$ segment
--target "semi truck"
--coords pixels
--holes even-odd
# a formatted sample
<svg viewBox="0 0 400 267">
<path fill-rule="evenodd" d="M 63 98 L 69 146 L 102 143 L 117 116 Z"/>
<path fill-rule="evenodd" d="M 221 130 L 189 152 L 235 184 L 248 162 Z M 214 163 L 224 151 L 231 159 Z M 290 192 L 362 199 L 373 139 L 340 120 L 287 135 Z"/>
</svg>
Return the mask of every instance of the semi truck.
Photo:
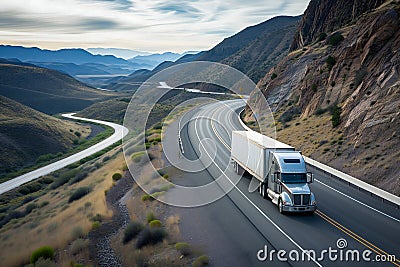
<svg viewBox="0 0 400 267">
<path fill-rule="evenodd" d="M 280 213 L 289 212 L 306 212 L 313 213 L 317 207 L 315 197 L 308 185 L 313 182 L 313 173 L 307 172 L 305 162 L 301 152 L 295 150 L 295 148 L 254 131 L 232 131 L 231 158 L 235 171 L 242 176 L 246 171 L 259 181 L 258 191 L 263 198 L 270 198 L 274 204 L 278 206 Z"/>
</svg>

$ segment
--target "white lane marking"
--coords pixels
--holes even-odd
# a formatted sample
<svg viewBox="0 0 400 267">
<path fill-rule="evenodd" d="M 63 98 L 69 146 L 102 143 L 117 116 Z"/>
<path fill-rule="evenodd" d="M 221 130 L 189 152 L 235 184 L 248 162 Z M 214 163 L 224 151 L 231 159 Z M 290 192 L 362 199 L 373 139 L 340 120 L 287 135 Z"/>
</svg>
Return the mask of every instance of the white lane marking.
<svg viewBox="0 0 400 267">
<path fill-rule="evenodd" d="M 219 170 L 238 191 L 251 205 L 255 207 L 258 212 L 262 215 L 280 232 L 290 241 L 304 253 L 306 253 L 304 249 L 296 242 L 286 233 L 271 219 L 255 204 L 233 183 L 220 167 L 216 164 L 215 165 Z M 194 125 L 195 125 L 195 129 L 196 135 L 198 140 L 201 141 L 197 130 L 197 122 L 198 120 L 196 118 Z M 315 264 L 321 267 L 323 266 L 313 258 L 310 255 L 310 257 Z M 209 157 L 211 160 L 211 157 L 208 152 L 202 144 L 202 146 L 206 153 Z"/>
<path fill-rule="evenodd" d="M 315 181 L 336 192 L 358 203 L 372 210 L 398 222 L 400 222 L 400 219 L 398 219 L 381 211 L 366 204 L 344 193 L 322 182 L 316 179 L 315 180 Z"/>
</svg>

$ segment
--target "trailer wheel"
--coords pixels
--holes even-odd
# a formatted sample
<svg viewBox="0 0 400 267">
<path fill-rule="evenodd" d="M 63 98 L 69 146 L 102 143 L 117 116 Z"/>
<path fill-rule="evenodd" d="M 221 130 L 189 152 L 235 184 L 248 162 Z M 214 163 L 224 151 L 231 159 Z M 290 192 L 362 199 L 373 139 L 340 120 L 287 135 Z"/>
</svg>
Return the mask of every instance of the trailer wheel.
<svg viewBox="0 0 400 267">
<path fill-rule="evenodd" d="M 259 190 L 260 195 L 261 195 L 265 200 L 267 195 L 266 194 L 265 185 L 264 183 L 260 183 Z"/>
<path fill-rule="evenodd" d="M 283 208 L 283 204 L 281 199 L 279 197 L 278 204 L 279 211 L 282 215 L 284 213 Z"/>
</svg>

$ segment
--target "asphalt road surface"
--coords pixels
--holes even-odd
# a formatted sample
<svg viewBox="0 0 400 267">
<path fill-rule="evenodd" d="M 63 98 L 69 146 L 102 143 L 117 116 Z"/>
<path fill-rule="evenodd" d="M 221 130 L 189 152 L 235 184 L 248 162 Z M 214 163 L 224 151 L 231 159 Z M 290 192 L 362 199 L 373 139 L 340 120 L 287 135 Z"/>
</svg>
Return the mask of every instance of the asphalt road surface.
<svg viewBox="0 0 400 267">
<path fill-rule="evenodd" d="M 230 158 L 231 132 L 235 130 L 244 130 L 239 121 L 238 112 L 245 106 L 243 99 L 210 104 L 200 107 L 185 114 L 179 122 L 183 156 L 191 160 L 198 158 L 205 151 L 216 149 L 216 157 L 209 153 L 212 163 L 204 170 L 197 172 L 182 172 L 181 177 L 173 181 L 186 186 L 200 186 L 211 182 L 219 177 L 219 182 L 215 184 L 222 192 L 230 182 L 232 189 L 227 194 L 218 200 L 202 207 L 190 208 L 177 208 L 183 220 L 189 220 L 192 224 L 183 224 L 182 231 L 205 246 L 212 260 L 212 266 L 375 266 L 400 266 L 400 210 L 346 184 L 308 167 L 314 174 L 315 182 L 309 186 L 316 196 L 318 208 L 314 215 L 296 214 L 281 215 L 277 207 L 268 199 L 263 199 L 257 192 L 249 192 L 250 176 L 240 178 L 234 171 Z M 267 246 L 268 254 L 273 250 L 284 250 L 286 254 L 281 254 L 282 262 L 276 252 L 272 255 L 273 260 L 259 261 L 257 253 L 261 259 L 265 256 L 260 250 Z M 164 150 L 179 147 L 176 134 L 166 133 L 168 142 L 163 142 Z M 309 250 L 313 250 L 317 254 L 310 260 L 296 260 L 298 254 L 300 258 Z M 171 199 L 180 197 L 172 188 L 166 196 Z M 381 261 L 388 255 L 395 255 L 396 259 L 389 262 Z M 200 144 L 203 139 L 213 140 L 213 145 L 208 142 Z M 356 250 L 358 251 L 359 259 L 351 254 Z M 190 198 L 200 198 L 205 197 L 192 194 Z M 172 128 L 179 127 L 171 124 Z"/>
</svg>

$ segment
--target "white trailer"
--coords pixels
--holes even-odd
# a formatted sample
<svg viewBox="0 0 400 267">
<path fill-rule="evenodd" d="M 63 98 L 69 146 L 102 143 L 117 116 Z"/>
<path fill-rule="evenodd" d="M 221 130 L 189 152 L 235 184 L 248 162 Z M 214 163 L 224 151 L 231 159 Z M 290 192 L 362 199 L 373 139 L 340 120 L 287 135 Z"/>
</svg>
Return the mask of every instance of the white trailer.
<svg viewBox="0 0 400 267">
<path fill-rule="evenodd" d="M 259 193 L 265 198 L 268 196 L 274 204 L 278 205 L 280 212 L 288 211 L 299 212 L 301 211 L 314 212 L 316 208 L 316 203 L 314 195 L 310 190 L 308 184 L 313 182 L 312 174 L 306 171 L 306 167 L 304 159 L 300 152 L 296 151 L 295 148 L 254 131 L 232 131 L 231 157 L 236 172 L 241 175 L 246 171 L 259 181 Z"/>
<path fill-rule="evenodd" d="M 232 131 L 232 146 L 231 156 L 235 163 L 235 169 L 239 168 L 239 172 L 245 170 L 248 172 L 261 182 L 263 183 L 269 171 L 269 160 L 270 152 L 279 151 L 295 151 L 295 148 L 254 131 Z"/>
</svg>

